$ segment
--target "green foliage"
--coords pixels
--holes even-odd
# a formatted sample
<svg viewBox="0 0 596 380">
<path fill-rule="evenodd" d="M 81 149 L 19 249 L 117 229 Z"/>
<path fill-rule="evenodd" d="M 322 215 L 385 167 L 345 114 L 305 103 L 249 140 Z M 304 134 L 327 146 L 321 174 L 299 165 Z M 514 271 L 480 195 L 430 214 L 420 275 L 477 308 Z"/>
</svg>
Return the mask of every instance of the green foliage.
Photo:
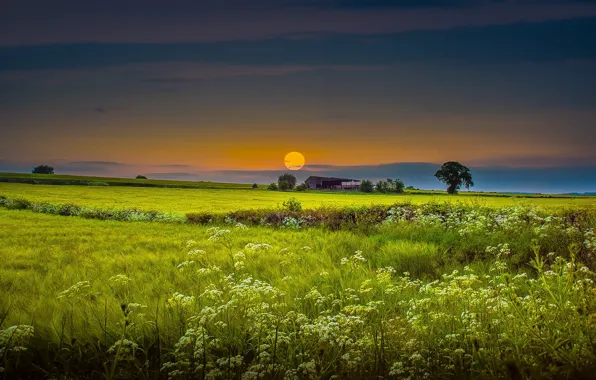
<svg viewBox="0 0 596 380">
<path fill-rule="evenodd" d="M 285 190 L 283 189 L 282 188 L 282 182 L 286 182 L 288 184 L 283 186 L 287 186 L 288 189 L 293 189 L 295 186 L 297 181 L 295 176 L 293 174 L 289 173 L 285 173 L 281 175 L 280 175 L 278 179 L 278 185 L 280 189 Z"/>
<path fill-rule="evenodd" d="M 376 190 L 381 193 L 403 193 L 405 185 L 400 179 L 392 180 L 394 179 L 388 179 L 385 181 L 378 181 L 375 187 Z"/>
<path fill-rule="evenodd" d="M 268 185 L 268 190 L 272 190 L 273 191 L 278 190 L 278 185 L 276 183 L 272 183 Z"/>
<path fill-rule="evenodd" d="M 147 177 L 143 175 L 138 175 L 134 178 L 139 179 L 147 179 Z"/>
<path fill-rule="evenodd" d="M 33 174 L 54 174 L 54 168 L 50 166 L 46 165 L 40 165 L 33 168 L 32 171 Z"/>
<path fill-rule="evenodd" d="M 295 189 L 297 191 L 301 191 L 299 192 L 306 191 L 308 189 L 308 185 L 306 183 L 302 183 L 302 184 L 297 185 Z"/>
<path fill-rule="evenodd" d="M 292 212 L 298 212 L 302 211 L 302 206 L 301 202 L 297 199 L 293 197 L 291 198 L 290 198 L 286 201 L 283 204 L 284 209 L 285 209 Z"/>
<path fill-rule="evenodd" d="M 438 180 L 448 185 L 447 190 L 448 194 L 456 194 L 459 189 L 463 186 L 469 189 L 470 186 L 474 186 L 469 168 L 457 162 L 445 162 L 438 171 L 434 175 Z"/>
<path fill-rule="evenodd" d="M 359 189 L 362 192 L 367 193 L 371 193 L 374 191 L 374 187 L 371 181 L 369 180 L 362 180 L 360 184 Z"/>
<path fill-rule="evenodd" d="M 285 191 L 291 189 L 291 186 L 288 181 L 284 180 L 281 180 L 278 182 L 279 190 Z"/>
<path fill-rule="evenodd" d="M 109 186 L 109 183 L 100 181 L 88 181 L 84 183 L 89 186 Z"/>
</svg>

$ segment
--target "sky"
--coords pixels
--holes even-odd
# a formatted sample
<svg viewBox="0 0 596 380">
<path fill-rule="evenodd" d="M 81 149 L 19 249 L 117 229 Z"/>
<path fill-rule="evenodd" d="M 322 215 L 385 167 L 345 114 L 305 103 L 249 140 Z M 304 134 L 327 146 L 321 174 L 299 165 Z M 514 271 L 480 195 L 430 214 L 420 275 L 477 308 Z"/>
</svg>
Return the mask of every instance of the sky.
<svg viewBox="0 0 596 380">
<path fill-rule="evenodd" d="M 266 0 L 144 1 L 6 0 L 0 13 L 0 171 L 30 171 L 34 164 L 52 164 L 58 173 L 124 176 L 147 174 L 155 178 L 268 183 L 284 171 L 283 156 L 292 150 L 305 154 L 307 165 L 297 174 L 300 180 L 313 173 L 375 179 L 402 178 L 415 187 L 444 188 L 432 175 L 443 161 L 459 161 L 472 169 L 476 190 L 499 191 L 577 192 L 596 191 L 596 44 L 596 2 L 585 0 Z"/>
</svg>

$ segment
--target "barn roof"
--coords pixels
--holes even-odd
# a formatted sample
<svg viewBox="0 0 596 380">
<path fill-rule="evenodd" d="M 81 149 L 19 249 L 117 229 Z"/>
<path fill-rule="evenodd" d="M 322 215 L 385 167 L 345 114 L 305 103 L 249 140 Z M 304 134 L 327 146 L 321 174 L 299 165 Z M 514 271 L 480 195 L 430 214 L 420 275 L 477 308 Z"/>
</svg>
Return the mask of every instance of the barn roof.
<svg viewBox="0 0 596 380">
<path fill-rule="evenodd" d="M 357 179 L 353 179 L 334 177 L 330 177 L 314 176 L 310 176 L 304 181 L 307 182 L 308 182 L 312 180 L 334 181 L 340 181 L 344 182 L 355 181 L 361 181 Z"/>
</svg>

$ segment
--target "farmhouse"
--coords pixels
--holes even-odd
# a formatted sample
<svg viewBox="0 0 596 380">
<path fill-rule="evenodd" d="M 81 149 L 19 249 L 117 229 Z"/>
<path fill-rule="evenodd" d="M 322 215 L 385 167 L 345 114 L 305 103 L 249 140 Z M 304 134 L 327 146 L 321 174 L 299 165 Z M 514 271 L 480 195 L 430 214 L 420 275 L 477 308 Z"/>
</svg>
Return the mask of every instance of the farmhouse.
<svg viewBox="0 0 596 380">
<path fill-rule="evenodd" d="M 328 177 L 310 176 L 304 181 L 310 189 L 329 189 L 352 190 L 357 190 L 360 185 L 360 180 L 350 179 L 344 178 Z"/>
</svg>

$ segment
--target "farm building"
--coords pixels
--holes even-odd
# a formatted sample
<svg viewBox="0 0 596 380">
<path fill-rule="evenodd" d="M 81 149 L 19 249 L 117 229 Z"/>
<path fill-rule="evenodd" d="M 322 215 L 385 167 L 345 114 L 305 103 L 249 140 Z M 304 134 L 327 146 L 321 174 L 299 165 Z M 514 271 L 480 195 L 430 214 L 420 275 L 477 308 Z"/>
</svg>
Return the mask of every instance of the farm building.
<svg viewBox="0 0 596 380">
<path fill-rule="evenodd" d="M 348 190 L 357 190 L 360 185 L 360 180 L 350 179 L 344 178 L 328 177 L 310 176 L 304 181 L 310 189 L 325 189 Z"/>
</svg>

